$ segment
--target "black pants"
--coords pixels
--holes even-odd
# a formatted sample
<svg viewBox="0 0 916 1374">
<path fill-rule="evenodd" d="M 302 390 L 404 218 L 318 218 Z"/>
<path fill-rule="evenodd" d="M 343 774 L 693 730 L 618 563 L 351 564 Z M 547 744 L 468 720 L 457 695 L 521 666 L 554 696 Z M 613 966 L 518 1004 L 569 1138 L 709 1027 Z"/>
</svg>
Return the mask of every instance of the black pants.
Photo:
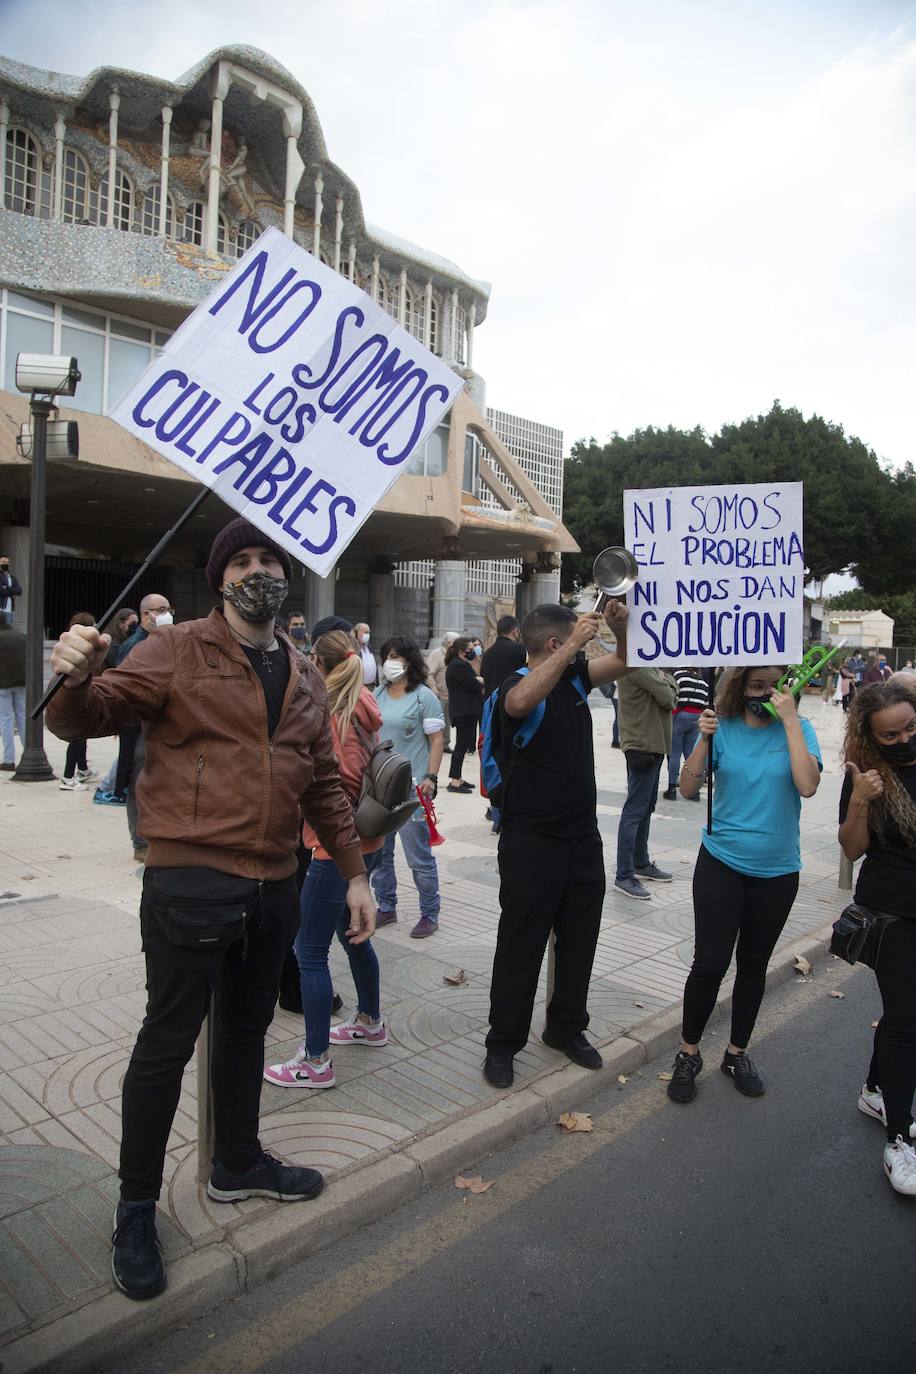
<svg viewBox="0 0 916 1374">
<path fill-rule="evenodd" d="M 731 1043 L 742 1050 L 749 1043 L 764 992 L 767 964 L 790 912 L 797 893 L 799 876 L 797 872 L 771 877 L 752 877 L 738 872 L 711 855 L 704 845 L 700 850 L 693 878 L 693 895 L 695 918 L 695 956 L 684 992 L 683 1040 L 690 1045 L 699 1043 L 718 996 L 737 941 L 737 972 L 732 1001 Z"/>
<path fill-rule="evenodd" d="M 888 1140 L 893 1142 L 898 1134 L 908 1143 L 916 1079 L 916 919 L 901 919 L 888 927 L 883 936 L 876 973 L 883 1004 L 883 1013 L 875 1033 L 873 1055 L 867 1081 L 869 1087 L 882 1089 L 886 1111 Z"/>
<path fill-rule="evenodd" d="M 64 777 L 70 779 L 74 777 L 77 769 L 87 770 L 87 739 L 68 744 L 65 763 Z"/>
<path fill-rule="evenodd" d="M 456 738 L 449 771 L 449 778 L 453 780 L 460 780 L 463 762 L 466 754 L 474 754 L 477 745 L 478 722 L 476 717 L 455 717 L 452 722 L 455 726 Z"/>
<path fill-rule="evenodd" d="M 499 842 L 500 900 L 501 911 L 491 986 L 490 1029 L 486 1041 L 488 1049 L 516 1054 L 528 1040 L 540 968 L 551 929 L 556 933 L 555 989 L 546 1014 L 547 1027 L 557 1038 L 568 1039 L 588 1027 L 587 997 L 606 886 L 602 847 L 598 833 L 583 839 L 563 840 L 503 827 Z"/>
<path fill-rule="evenodd" d="M 251 923 L 246 952 L 241 941 L 225 950 L 200 951 L 169 944 L 143 895 L 139 917 L 147 971 L 148 1009 L 124 1080 L 120 1171 L 122 1199 L 134 1201 L 159 1198 L 167 1141 L 178 1102 L 182 1078 L 215 990 L 211 1075 L 214 1108 L 215 1156 L 232 1173 L 244 1172 L 258 1157 L 258 1119 L 264 1056 L 264 1038 L 275 1008 L 282 962 L 300 922 L 295 879 L 263 883 L 260 911 Z"/>
<path fill-rule="evenodd" d="M 115 781 L 113 790 L 118 797 L 124 797 L 130 782 L 133 768 L 135 750 L 141 735 L 141 727 L 128 727 L 119 733 L 119 753 Z"/>
</svg>

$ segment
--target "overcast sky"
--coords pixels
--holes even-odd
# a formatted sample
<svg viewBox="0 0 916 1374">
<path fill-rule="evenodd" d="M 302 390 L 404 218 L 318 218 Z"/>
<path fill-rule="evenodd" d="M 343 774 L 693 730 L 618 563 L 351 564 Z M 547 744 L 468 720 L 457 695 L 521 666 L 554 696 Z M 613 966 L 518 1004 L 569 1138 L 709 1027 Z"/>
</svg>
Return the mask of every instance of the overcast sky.
<svg viewBox="0 0 916 1374">
<path fill-rule="evenodd" d="M 878 0 L 562 0 L 562 4 L 499 0 L 232 0 L 82 1 L 0 0 L 1 50 L 21 61 L 77 75 L 108 63 L 175 78 L 219 44 L 241 42 L 261 47 L 287 66 L 314 99 L 330 155 L 358 184 L 366 219 L 453 259 L 493 287 L 488 319 L 475 336 L 475 366 L 486 377 L 489 404 L 562 427 L 567 441 L 650 425 L 716 428 L 768 408 L 774 397 L 842 424 L 895 465 L 916 458 L 912 417 L 916 334 L 916 4 Z"/>
</svg>

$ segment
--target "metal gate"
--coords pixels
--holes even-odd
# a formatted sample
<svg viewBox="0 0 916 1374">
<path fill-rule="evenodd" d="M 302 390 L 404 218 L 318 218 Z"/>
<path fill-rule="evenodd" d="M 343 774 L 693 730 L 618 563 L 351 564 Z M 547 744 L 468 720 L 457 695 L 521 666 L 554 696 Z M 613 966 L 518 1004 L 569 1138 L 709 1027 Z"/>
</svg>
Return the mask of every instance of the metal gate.
<svg viewBox="0 0 916 1374">
<path fill-rule="evenodd" d="M 47 556 L 45 563 L 45 624 L 47 637 L 56 641 L 76 612 L 86 611 L 99 617 L 139 568 L 138 564 L 64 556 Z M 156 591 L 171 599 L 171 569 L 159 564 L 149 572 L 132 594 L 132 608 L 138 611 L 140 598 Z"/>
</svg>

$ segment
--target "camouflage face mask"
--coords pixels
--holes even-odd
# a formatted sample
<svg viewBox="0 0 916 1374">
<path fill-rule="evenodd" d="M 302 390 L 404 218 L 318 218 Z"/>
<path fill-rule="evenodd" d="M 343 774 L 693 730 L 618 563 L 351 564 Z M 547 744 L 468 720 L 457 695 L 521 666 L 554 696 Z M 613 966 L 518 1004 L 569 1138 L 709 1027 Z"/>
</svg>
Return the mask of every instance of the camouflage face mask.
<svg viewBox="0 0 916 1374">
<path fill-rule="evenodd" d="M 264 623 L 274 618 L 288 595 L 289 585 L 287 579 L 275 577 L 259 571 L 251 574 L 234 583 L 225 582 L 222 591 L 223 596 L 244 620 L 254 623 Z"/>
</svg>

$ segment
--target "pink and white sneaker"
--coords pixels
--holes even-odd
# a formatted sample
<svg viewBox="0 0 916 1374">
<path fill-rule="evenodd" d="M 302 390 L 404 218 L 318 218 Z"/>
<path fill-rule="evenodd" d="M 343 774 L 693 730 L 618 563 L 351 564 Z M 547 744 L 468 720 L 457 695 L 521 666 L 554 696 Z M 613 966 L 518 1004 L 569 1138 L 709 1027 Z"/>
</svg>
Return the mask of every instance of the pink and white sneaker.
<svg viewBox="0 0 916 1374">
<path fill-rule="evenodd" d="M 364 1024 L 356 1015 L 353 1019 L 331 1028 L 330 1035 L 330 1043 L 337 1045 L 360 1044 L 372 1047 L 383 1047 L 389 1044 L 389 1038 L 384 1020 L 380 1020 L 375 1026 Z"/>
<path fill-rule="evenodd" d="M 305 1053 L 305 1046 L 301 1045 L 291 1060 L 281 1064 L 266 1066 L 263 1072 L 264 1079 L 276 1086 L 288 1088 L 302 1088 L 317 1089 L 332 1088 L 337 1084 L 331 1060 L 317 1066 L 309 1061 Z"/>
</svg>

